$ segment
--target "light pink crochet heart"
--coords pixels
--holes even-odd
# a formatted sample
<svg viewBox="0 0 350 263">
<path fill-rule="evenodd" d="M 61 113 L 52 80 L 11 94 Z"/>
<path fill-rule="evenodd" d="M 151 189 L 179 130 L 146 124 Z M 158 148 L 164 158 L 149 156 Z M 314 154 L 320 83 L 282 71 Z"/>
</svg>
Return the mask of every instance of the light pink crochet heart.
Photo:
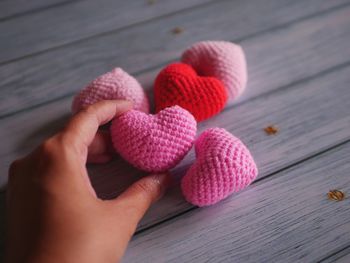
<svg viewBox="0 0 350 263">
<path fill-rule="evenodd" d="M 165 171 L 173 167 L 181 161 L 190 149 L 192 147 L 196 133 L 196 122 L 193 116 L 189 112 L 178 106 L 174 106 L 161 110 L 157 115 L 149 115 L 139 111 L 132 110 L 123 114 L 112 121 L 111 130 L 112 141 L 115 149 L 122 157 L 137 168 L 150 172 L 160 172 Z"/>
<path fill-rule="evenodd" d="M 222 41 L 205 41 L 201 42 L 197 42 L 187 49 L 182 55 L 182 62 L 191 65 L 197 72 L 200 76 L 210 76 L 215 77 L 223 82 L 226 88 L 230 100 L 236 99 L 245 89 L 247 81 L 247 70 L 246 61 L 243 49 L 240 46 L 230 42 Z"/>
<path fill-rule="evenodd" d="M 100 76 L 93 81 L 85 88 L 78 93 L 75 97 L 72 104 L 72 111 L 76 112 L 83 108 L 87 106 L 95 103 L 102 100 L 121 99 L 131 100 L 134 104 L 134 109 L 149 113 L 149 104 L 148 99 L 144 91 L 138 81 L 120 68 L 116 68 L 111 71 L 105 74 Z"/>
<path fill-rule="evenodd" d="M 242 142 L 224 129 L 218 128 L 211 128 L 201 134 L 195 143 L 196 157 L 196 161 L 189 169 L 186 174 L 182 179 L 181 186 L 183 193 L 187 201 L 198 206 L 206 206 L 214 204 L 230 195 L 231 193 L 239 191 L 249 185 L 256 177 L 258 172 L 257 167 L 249 151 Z"/>
</svg>

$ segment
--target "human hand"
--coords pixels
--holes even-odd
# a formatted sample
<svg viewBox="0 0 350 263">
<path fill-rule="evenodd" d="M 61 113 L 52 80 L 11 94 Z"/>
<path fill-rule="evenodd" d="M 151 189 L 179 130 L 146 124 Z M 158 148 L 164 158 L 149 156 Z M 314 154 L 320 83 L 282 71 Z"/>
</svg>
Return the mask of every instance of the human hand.
<svg viewBox="0 0 350 263">
<path fill-rule="evenodd" d="M 85 165 L 88 158 L 101 163 L 109 160 L 107 137 L 101 132 L 97 131 L 99 126 L 105 124 L 115 116 L 131 109 L 131 103 L 124 101 L 101 101 L 76 114 L 69 122 L 64 130 L 45 141 L 34 151 L 24 158 L 16 161 L 10 166 L 7 194 L 7 262 L 118 262 L 121 258 L 131 237 L 135 231 L 137 224 L 151 204 L 161 197 L 168 183 L 169 178 L 166 174 L 152 175 L 143 178 L 135 183 L 117 198 L 105 201 L 98 199 L 90 183 Z"/>
</svg>

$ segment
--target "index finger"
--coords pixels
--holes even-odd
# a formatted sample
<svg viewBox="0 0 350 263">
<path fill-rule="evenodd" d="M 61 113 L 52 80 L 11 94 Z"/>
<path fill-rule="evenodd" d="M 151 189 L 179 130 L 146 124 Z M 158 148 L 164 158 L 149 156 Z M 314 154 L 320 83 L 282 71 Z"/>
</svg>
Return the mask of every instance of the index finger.
<svg viewBox="0 0 350 263">
<path fill-rule="evenodd" d="M 131 109 L 132 107 L 132 102 L 124 100 L 104 100 L 91 105 L 79 112 L 71 119 L 63 132 L 64 135 L 69 136 L 71 140 L 78 144 L 78 145 L 86 148 L 90 145 L 94 138 L 99 126 L 105 124 L 111 120 L 115 117 Z"/>
</svg>

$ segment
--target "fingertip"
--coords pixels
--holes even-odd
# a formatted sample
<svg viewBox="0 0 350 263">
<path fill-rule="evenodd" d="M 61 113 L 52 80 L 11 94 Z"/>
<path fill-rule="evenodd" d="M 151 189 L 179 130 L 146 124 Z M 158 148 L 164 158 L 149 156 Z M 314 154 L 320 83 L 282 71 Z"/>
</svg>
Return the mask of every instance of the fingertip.
<svg viewBox="0 0 350 263">
<path fill-rule="evenodd" d="M 132 101 L 126 100 L 113 100 L 114 104 L 115 102 L 116 110 L 116 116 L 128 111 L 132 109 L 134 105 Z"/>
<path fill-rule="evenodd" d="M 118 204 L 122 203 L 125 205 L 130 205 L 130 207 L 134 207 L 137 213 L 139 218 L 142 217 L 143 213 L 148 209 L 150 205 L 160 199 L 164 194 L 168 188 L 170 184 L 170 177 L 168 173 L 161 173 L 157 174 L 152 174 L 144 177 L 134 183 L 119 196 L 115 200 Z"/>
<path fill-rule="evenodd" d="M 172 182 L 171 178 L 169 173 L 162 173 L 158 174 L 153 174 L 148 176 L 149 178 L 149 180 L 153 180 L 155 184 L 157 184 L 159 187 L 159 191 L 153 201 L 156 201 L 162 198 L 166 191 L 168 189 Z"/>
<path fill-rule="evenodd" d="M 163 173 L 159 174 L 152 174 L 144 177 L 133 184 L 116 199 L 110 200 L 106 203 L 107 207 L 107 210 L 111 213 L 113 217 L 118 217 L 119 222 L 125 222 L 125 227 L 123 227 L 123 231 L 127 233 L 127 240 L 129 240 L 135 230 L 137 225 L 151 205 L 153 203 L 158 200 L 163 196 L 167 189 L 170 183 L 170 177 L 168 173 Z"/>
</svg>

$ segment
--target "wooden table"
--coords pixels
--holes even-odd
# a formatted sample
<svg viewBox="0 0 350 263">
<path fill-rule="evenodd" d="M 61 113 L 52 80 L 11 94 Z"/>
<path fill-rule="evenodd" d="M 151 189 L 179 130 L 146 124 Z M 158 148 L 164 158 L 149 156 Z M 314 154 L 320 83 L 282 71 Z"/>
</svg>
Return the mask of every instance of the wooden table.
<svg viewBox="0 0 350 263">
<path fill-rule="evenodd" d="M 178 186 L 174 186 L 163 199 L 153 206 L 140 224 L 125 256 L 124 262 L 350 262 L 350 199 L 338 202 L 326 199 L 329 189 L 338 189 L 350 195 L 350 0 L 234 0 L 175 0 L 93 1 L 33 0 L 0 1 L 0 166 L 1 204 L 0 208 L 1 246 L 3 250 L 5 187 L 9 162 L 28 152 L 41 141 L 61 128 L 69 116 L 72 96 L 95 77 L 118 66 L 137 77 L 151 96 L 153 79 L 160 69 L 170 62 L 178 60 L 181 53 L 188 45 L 200 40 L 224 40 L 238 42 L 244 49 L 248 60 L 249 82 L 246 92 L 237 102 L 228 105 L 221 114 L 199 125 L 199 130 L 217 126 L 225 128 L 242 139 L 250 149 L 259 166 L 259 177 L 249 188 L 211 207 L 198 209 L 185 202 Z M 115 197 L 133 181 L 140 177 L 141 173 L 121 160 L 117 159 L 107 165 L 89 167 L 92 182 L 101 199 Z M 181 177 L 195 157 L 192 151 L 173 172 L 175 177 Z M 276 125 L 279 129 L 278 134 L 269 136 L 262 130 L 269 125 Z M 177 27 L 181 28 L 177 34 L 172 31 Z"/>
</svg>

